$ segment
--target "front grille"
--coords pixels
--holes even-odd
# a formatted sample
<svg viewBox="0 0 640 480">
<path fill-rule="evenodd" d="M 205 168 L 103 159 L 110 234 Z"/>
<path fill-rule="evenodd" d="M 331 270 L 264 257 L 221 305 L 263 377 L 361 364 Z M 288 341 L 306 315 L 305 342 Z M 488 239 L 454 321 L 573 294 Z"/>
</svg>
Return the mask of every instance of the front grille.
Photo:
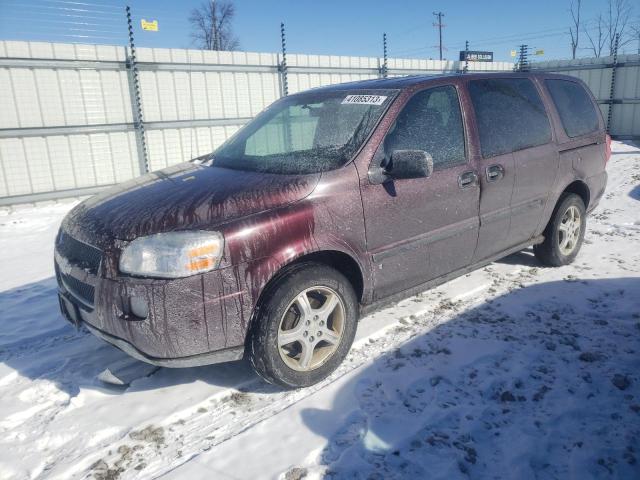
<svg viewBox="0 0 640 480">
<path fill-rule="evenodd" d="M 57 264 L 55 264 L 55 271 L 58 283 L 62 285 L 66 291 L 79 300 L 84 304 L 84 306 L 93 308 L 95 296 L 95 290 L 93 286 L 77 279 L 60 271 Z"/>
<path fill-rule="evenodd" d="M 99 268 L 102 258 L 102 252 L 98 249 L 75 239 L 61 230 L 56 241 L 56 248 L 59 254 L 63 257 L 70 263 L 79 267 L 94 275 L 98 273 Z"/>
</svg>

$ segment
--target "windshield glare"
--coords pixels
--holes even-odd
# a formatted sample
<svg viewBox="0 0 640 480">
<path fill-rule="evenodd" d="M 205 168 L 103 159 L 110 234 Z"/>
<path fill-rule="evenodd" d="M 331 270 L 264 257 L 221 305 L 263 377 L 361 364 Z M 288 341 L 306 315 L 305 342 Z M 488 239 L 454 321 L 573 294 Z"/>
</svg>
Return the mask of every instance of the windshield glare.
<svg viewBox="0 0 640 480">
<path fill-rule="evenodd" d="M 214 153 L 213 166 L 267 173 L 302 174 L 328 171 L 344 165 L 357 151 L 397 92 L 393 90 L 343 90 L 345 91 L 311 92 L 286 97 L 276 102 L 250 122 Z"/>
</svg>

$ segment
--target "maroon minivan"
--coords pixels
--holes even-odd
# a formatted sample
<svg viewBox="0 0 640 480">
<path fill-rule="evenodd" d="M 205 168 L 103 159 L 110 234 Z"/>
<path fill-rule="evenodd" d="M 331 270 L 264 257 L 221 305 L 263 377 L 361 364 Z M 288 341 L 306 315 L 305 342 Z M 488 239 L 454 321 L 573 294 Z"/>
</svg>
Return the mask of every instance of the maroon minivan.
<svg viewBox="0 0 640 480">
<path fill-rule="evenodd" d="M 263 379 L 287 387 L 309 386 L 323 379 L 341 363 L 352 344 L 359 316 L 376 308 L 441 283 L 531 245 L 542 264 L 562 266 L 574 260 L 583 242 L 587 214 L 596 206 L 605 189 L 609 139 L 593 96 L 579 79 L 560 75 L 502 73 L 389 78 L 328 86 L 285 97 L 271 105 L 212 154 L 137 178 L 82 202 L 65 217 L 56 241 L 55 264 L 62 314 L 139 360 L 166 367 L 196 366 L 248 357 Z"/>
</svg>

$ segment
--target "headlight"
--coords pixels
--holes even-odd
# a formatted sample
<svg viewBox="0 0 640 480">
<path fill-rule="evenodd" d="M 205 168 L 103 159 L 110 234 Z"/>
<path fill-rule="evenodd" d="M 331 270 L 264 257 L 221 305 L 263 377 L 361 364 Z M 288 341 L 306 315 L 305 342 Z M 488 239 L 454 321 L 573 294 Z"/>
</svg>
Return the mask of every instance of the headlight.
<svg viewBox="0 0 640 480">
<path fill-rule="evenodd" d="M 120 257 L 119 267 L 122 272 L 134 275 L 151 277 L 170 278 L 184 277 L 212 270 L 218 267 L 224 248 L 223 236 L 218 232 L 198 231 L 173 232 L 156 234 L 136 239 L 126 246 Z"/>
</svg>

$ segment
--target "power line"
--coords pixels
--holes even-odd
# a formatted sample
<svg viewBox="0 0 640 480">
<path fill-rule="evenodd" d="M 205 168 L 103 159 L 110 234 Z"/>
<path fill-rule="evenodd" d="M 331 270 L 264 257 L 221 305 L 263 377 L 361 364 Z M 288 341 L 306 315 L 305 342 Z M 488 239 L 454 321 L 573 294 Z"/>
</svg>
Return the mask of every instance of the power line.
<svg viewBox="0 0 640 480">
<path fill-rule="evenodd" d="M 86 19 L 106 21 L 117 21 L 116 17 L 106 19 L 102 16 L 82 15 L 71 14 L 63 13 L 55 13 L 35 11 L 31 11 L 25 12 L 17 11 L 13 13 L 24 15 L 28 18 L 35 15 L 42 17 L 42 16 L 50 18 L 58 19 L 58 18 L 62 19 L 66 18 L 73 19 Z"/>
<path fill-rule="evenodd" d="M 84 26 L 111 26 L 118 27 L 123 25 L 117 25 L 114 23 L 99 23 L 79 22 L 75 21 L 53 20 L 33 18 L 29 20 L 30 24 L 47 24 L 57 26 L 73 25 Z M 17 16 L 3 16 L 1 20 L 14 20 L 23 21 L 25 17 Z M 121 27 L 124 29 L 125 27 Z"/>
<path fill-rule="evenodd" d="M 504 43 L 510 43 L 519 39 L 526 38 L 542 38 L 548 36 L 566 35 L 566 32 L 563 28 L 562 31 L 557 31 L 560 29 L 555 29 L 551 30 L 547 29 L 536 32 L 531 32 L 528 34 L 517 34 L 501 37 L 495 37 L 491 39 L 472 40 L 474 44 L 493 43 L 497 44 Z M 399 50 L 393 53 L 408 53 L 428 50 L 433 47 L 419 47 L 407 49 Z M 555 33 L 544 35 L 538 35 L 534 37 L 532 35 L 543 32 L 548 32 L 551 31 L 555 31 Z M 451 47 L 454 48 L 462 48 L 465 44 L 456 44 Z M 503 39 L 502 42 L 495 40 L 500 40 Z"/>
<path fill-rule="evenodd" d="M 53 3 L 65 4 L 72 5 L 77 5 L 95 7 L 117 9 L 121 9 L 121 7 L 107 4 L 98 3 L 80 2 L 64 0 L 41 0 L 42 2 Z"/>
<path fill-rule="evenodd" d="M 529 41 L 568 35 L 567 30 L 557 31 L 561 29 L 545 29 L 538 32 L 557 32 L 537 35 L 533 32 L 529 32 L 529 34 L 524 34 L 501 37 L 493 37 L 495 38 L 504 40 L 496 40 L 490 41 L 489 39 L 483 40 L 478 40 L 474 41 L 474 44 L 490 43 L 494 45 L 498 45 L 511 44 L 517 41 Z M 429 50 L 433 47 L 419 47 L 415 48 L 394 51 L 390 52 L 395 56 L 409 54 L 418 54 Z M 583 28 L 582 31 L 593 31 L 597 29 L 597 27 Z M 456 44 L 453 48 L 462 48 L 465 46 Z"/>
<path fill-rule="evenodd" d="M 475 43 L 505 43 L 508 41 L 516 41 L 525 37 L 528 38 L 542 38 L 552 36 L 568 35 L 569 26 L 559 27 L 528 32 L 523 32 L 474 40 Z M 582 22 L 581 30 L 592 30 L 594 27 L 588 28 L 586 27 L 590 24 L 597 20 L 595 19 L 590 19 Z M 455 47 L 462 46 L 462 42 L 455 45 Z"/>
<path fill-rule="evenodd" d="M 78 15 L 82 16 L 85 13 L 97 14 L 109 16 L 121 16 L 121 14 L 114 11 L 116 10 L 110 10 L 110 11 L 68 7 L 52 6 L 40 5 L 38 9 L 52 10 L 56 12 L 66 12 L 59 15 L 73 16 L 74 15 L 78 16 Z M 26 9 L 32 12 L 32 7 L 23 4 L 15 3 L 5 3 L 5 6 L 8 6 L 20 9 L 21 8 Z M 72 13 L 65 13 L 70 12 Z"/>
<path fill-rule="evenodd" d="M 496 36 L 488 37 L 480 39 L 472 39 L 471 41 L 475 44 L 491 43 L 498 44 L 504 44 L 524 40 L 522 39 L 533 40 L 540 38 L 546 38 L 552 36 L 560 36 L 567 35 L 569 26 L 557 27 L 525 32 Z M 417 47 L 394 51 L 393 54 L 414 53 L 426 51 L 434 47 Z M 597 21 L 595 17 L 582 22 L 583 27 L 582 30 L 593 30 L 585 27 Z M 464 43 L 460 42 L 449 47 L 453 49 L 463 49 Z M 397 36 L 404 35 L 418 28 L 419 27 L 413 27 L 395 35 Z"/>
</svg>

